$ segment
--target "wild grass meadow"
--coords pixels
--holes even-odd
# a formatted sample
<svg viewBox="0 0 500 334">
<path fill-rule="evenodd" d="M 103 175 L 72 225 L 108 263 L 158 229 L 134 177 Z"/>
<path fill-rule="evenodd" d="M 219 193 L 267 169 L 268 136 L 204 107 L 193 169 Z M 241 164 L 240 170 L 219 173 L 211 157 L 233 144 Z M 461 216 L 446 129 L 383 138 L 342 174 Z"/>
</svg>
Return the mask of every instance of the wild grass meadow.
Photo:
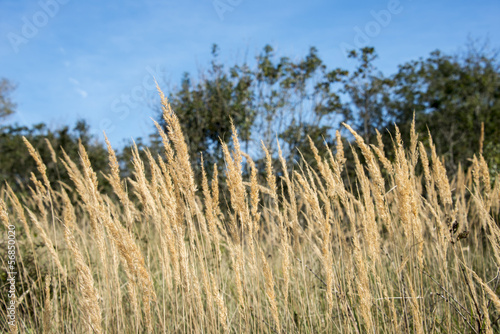
<svg viewBox="0 0 500 334">
<path fill-rule="evenodd" d="M 369 145 L 347 124 L 343 125 L 354 137 L 348 148 L 337 131 L 336 146 L 322 156 L 311 140 L 310 150 L 315 159 L 290 168 L 280 149 L 275 156 L 262 146 L 266 159 L 265 170 L 258 170 L 252 158 L 242 150 L 234 126 L 231 145 L 222 144 L 225 164 L 223 177 L 202 172 L 202 179 L 195 178 L 191 164 L 189 152 L 178 119 L 161 93 L 166 132 L 157 124 L 164 146 L 164 155 L 156 156 L 133 149 L 133 177 L 123 179 L 115 152 L 108 141 L 110 173 L 105 176 L 114 193 L 104 193 L 97 180 L 101 171 L 94 169 L 82 144 L 79 148 L 79 161 L 71 160 L 67 154 L 51 154 L 51 161 L 61 161 L 72 183 L 50 182 L 46 172 L 46 162 L 26 139 L 26 148 L 37 163 L 38 173 L 32 175 L 28 196 L 20 196 L 7 184 L 1 184 L 0 203 L 1 230 L 0 259 L 2 271 L 0 322 L 2 332 L 37 333 L 491 333 L 500 332 L 500 270 L 500 180 L 492 179 L 479 142 L 477 154 L 470 157 L 470 166 L 449 175 L 428 133 L 416 134 L 414 128 L 405 143 L 396 127 L 392 146 L 384 145 L 380 137 L 377 143 Z M 15 253 L 15 322 L 9 321 L 9 255 Z M 15 230 L 15 252 L 9 253 L 8 230 Z M 347 172 L 346 151 L 353 150 L 353 170 Z"/>
</svg>

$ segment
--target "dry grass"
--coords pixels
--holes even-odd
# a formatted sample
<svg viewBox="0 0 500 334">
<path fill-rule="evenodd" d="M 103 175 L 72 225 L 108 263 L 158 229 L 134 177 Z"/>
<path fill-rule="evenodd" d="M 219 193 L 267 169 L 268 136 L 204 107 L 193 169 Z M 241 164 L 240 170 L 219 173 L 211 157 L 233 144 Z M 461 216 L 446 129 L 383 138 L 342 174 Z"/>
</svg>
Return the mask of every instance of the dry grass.
<svg viewBox="0 0 500 334">
<path fill-rule="evenodd" d="M 497 292 L 500 279 L 500 183 L 491 179 L 481 151 L 472 160 L 472 168 L 449 178 L 429 135 L 430 147 L 425 147 L 414 130 L 406 149 L 397 129 L 391 156 L 378 136 L 377 145 L 368 145 L 347 125 L 358 146 L 353 148 L 356 180 L 353 190 L 346 182 L 344 150 L 338 131 L 336 149 L 321 157 L 311 141 L 315 162 L 291 173 L 279 149 L 280 172 L 273 170 L 273 158 L 264 146 L 266 166 L 262 183 L 252 158 L 242 151 L 234 127 L 231 146 L 223 145 L 226 167 L 227 198 L 221 201 L 217 175 L 208 176 L 203 169 L 202 180 L 195 180 L 179 121 L 161 92 L 167 133 L 159 129 L 165 149 L 165 157 L 154 157 L 146 151 L 147 163 L 141 160 L 137 147 L 133 152 L 134 177 L 122 180 L 115 153 L 107 140 L 111 172 L 107 177 L 115 193 L 111 197 L 101 193 L 97 179 L 84 147 L 80 146 L 80 163 L 71 160 L 64 153 L 62 161 L 74 185 L 49 184 L 43 159 L 26 140 L 28 150 L 37 163 L 39 175 L 32 175 L 31 197 L 18 198 L 7 184 L 0 195 L 0 218 L 4 227 L 14 224 L 17 230 L 18 272 L 17 326 L 20 332 L 87 333 L 403 333 L 491 333 L 500 331 L 500 299 Z M 6 317 L 6 305 L 2 305 L 0 317 Z M 245 160 L 249 174 L 242 173 Z M 6 257 L 2 252 L 2 266 L 6 266 Z M 50 160 L 57 159 L 52 149 Z M 3 331 L 9 330 L 2 320 Z"/>
</svg>

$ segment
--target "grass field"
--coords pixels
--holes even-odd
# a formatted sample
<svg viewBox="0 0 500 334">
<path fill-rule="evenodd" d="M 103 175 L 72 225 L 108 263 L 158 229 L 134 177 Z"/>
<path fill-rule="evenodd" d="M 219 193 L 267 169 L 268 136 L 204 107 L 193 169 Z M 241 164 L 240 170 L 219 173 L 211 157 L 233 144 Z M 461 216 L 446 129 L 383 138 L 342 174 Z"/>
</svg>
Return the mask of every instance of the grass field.
<svg viewBox="0 0 500 334">
<path fill-rule="evenodd" d="M 43 160 L 27 141 L 27 146 L 37 163 L 39 173 L 31 177 L 31 196 L 19 198 L 8 185 L 3 185 L 0 198 L 2 278 L 1 330 L 24 333 L 491 333 L 500 331 L 500 299 L 497 292 L 500 279 L 500 182 L 490 178 L 488 167 L 480 151 L 471 160 L 471 167 L 449 176 L 427 133 L 425 146 L 414 131 L 408 143 L 404 143 L 396 129 L 393 147 L 383 147 L 380 139 L 377 145 L 368 145 L 346 124 L 356 141 L 353 145 L 356 181 L 346 182 L 345 148 L 338 132 L 336 146 L 325 156 L 319 156 L 315 147 L 310 146 L 316 160 L 290 172 L 280 151 L 281 168 L 277 169 L 265 147 L 267 162 L 266 171 L 258 171 L 250 157 L 242 151 L 234 128 L 231 147 L 224 145 L 226 193 L 218 184 L 218 175 L 205 175 L 202 180 L 195 180 L 187 148 L 178 120 L 162 95 L 163 110 L 168 129 L 165 134 L 158 125 L 165 149 L 163 157 L 156 157 L 146 152 L 147 159 L 142 161 L 138 149 L 134 153 L 134 176 L 127 180 L 121 179 L 119 166 L 113 148 L 108 144 L 111 173 L 106 176 L 114 191 L 111 196 L 101 193 L 97 179 L 98 170 L 93 170 L 84 147 L 80 147 L 81 161 L 72 161 L 65 155 L 51 159 L 61 159 L 73 184 L 50 184 Z M 8 231 L 15 229 L 16 282 L 15 327 L 8 324 L 9 288 L 6 272 L 8 268 Z M 243 174 L 243 165 L 251 172 Z"/>
</svg>

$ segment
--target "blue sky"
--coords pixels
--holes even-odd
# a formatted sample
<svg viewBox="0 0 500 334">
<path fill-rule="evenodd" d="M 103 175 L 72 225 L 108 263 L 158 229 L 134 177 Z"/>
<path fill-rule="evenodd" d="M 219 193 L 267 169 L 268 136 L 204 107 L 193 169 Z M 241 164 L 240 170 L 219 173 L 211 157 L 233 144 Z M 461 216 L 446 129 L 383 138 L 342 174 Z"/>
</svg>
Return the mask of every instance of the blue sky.
<svg viewBox="0 0 500 334">
<path fill-rule="evenodd" d="M 468 38 L 488 38 L 492 47 L 500 47 L 500 1 L 433 1 L 389 0 L 383 1 L 313 0 L 307 1 L 285 0 L 187 0 L 183 1 L 153 0 L 140 1 L 14 0 L 0 0 L 0 76 L 19 84 L 13 98 L 18 104 L 17 113 L 7 119 L 6 123 L 32 124 L 45 121 L 52 128 L 74 124 L 77 119 L 85 118 L 97 134 L 105 130 L 114 145 L 119 147 L 129 138 L 145 137 L 153 131 L 151 117 L 157 117 L 148 98 L 154 95 L 152 76 L 156 77 L 165 89 L 179 83 L 183 71 L 194 73 L 209 64 L 211 44 L 216 43 L 221 47 L 220 57 L 227 64 L 253 59 L 267 43 L 273 45 L 279 54 L 293 58 L 305 55 L 311 46 L 317 46 L 320 56 L 329 67 L 351 68 L 352 64 L 341 51 L 344 46 L 360 47 L 366 45 L 374 46 L 379 54 L 378 67 L 386 74 L 392 74 L 400 63 L 426 56 L 436 48 L 451 54 L 463 50 Z"/>
</svg>

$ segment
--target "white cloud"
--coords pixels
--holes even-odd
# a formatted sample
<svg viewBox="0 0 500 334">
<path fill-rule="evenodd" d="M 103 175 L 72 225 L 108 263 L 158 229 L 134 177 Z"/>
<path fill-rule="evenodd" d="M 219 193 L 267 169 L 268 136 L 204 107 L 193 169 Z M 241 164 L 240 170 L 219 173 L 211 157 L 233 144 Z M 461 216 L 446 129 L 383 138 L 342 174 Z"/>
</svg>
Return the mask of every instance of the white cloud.
<svg viewBox="0 0 500 334">
<path fill-rule="evenodd" d="M 80 85 L 79 81 L 71 77 L 68 78 L 69 82 L 71 82 L 73 84 L 78 86 L 79 85 Z"/>
<path fill-rule="evenodd" d="M 82 89 L 78 88 L 75 89 L 75 90 L 82 98 L 86 98 L 88 96 L 88 92 Z"/>
</svg>

